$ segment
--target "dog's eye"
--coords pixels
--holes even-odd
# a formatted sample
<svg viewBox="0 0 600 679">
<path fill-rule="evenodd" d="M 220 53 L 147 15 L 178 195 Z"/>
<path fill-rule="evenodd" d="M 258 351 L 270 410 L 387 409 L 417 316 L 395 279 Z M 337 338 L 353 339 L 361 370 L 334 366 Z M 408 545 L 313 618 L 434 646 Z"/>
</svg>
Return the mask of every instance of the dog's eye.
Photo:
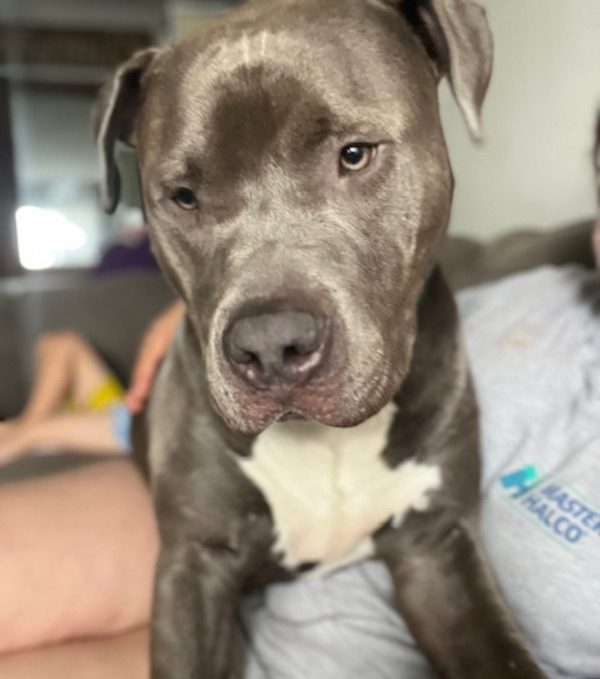
<svg viewBox="0 0 600 679">
<path fill-rule="evenodd" d="M 194 192 L 190 189 L 183 187 L 176 190 L 173 194 L 172 198 L 175 203 L 181 208 L 185 210 L 194 210 L 197 206 L 197 200 Z"/>
<path fill-rule="evenodd" d="M 340 173 L 345 174 L 352 172 L 356 172 L 364 169 L 370 164 L 374 157 L 376 151 L 376 147 L 369 144 L 359 143 L 356 143 L 345 146 L 342 150 L 340 156 Z"/>
</svg>

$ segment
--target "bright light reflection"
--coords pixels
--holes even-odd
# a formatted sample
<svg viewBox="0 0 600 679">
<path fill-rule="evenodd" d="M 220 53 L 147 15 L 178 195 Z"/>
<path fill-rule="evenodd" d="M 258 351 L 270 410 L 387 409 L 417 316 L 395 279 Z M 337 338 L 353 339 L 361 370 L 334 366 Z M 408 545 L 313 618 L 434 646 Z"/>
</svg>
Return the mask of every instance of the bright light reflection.
<svg viewBox="0 0 600 679">
<path fill-rule="evenodd" d="M 16 210 L 16 221 L 19 259 L 22 266 L 29 270 L 40 270 L 50 268 L 60 263 L 61 257 L 65 251 L 79 250 L 85 244 L 86 236 L 84 230 L 57 210 L 32 206 L 22 206 Z"/>
</svg>

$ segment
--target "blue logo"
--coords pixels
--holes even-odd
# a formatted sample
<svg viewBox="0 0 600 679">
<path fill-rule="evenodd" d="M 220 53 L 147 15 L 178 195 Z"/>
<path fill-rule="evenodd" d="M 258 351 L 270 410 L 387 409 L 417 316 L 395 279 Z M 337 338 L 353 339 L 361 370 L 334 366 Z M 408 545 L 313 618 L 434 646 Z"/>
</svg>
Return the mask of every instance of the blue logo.
<svg viewBox="0 0 600 679">
<path fill-rule="evenodd" d="M 534 466 L 529 465 L 500 477 L 501 486 L 511 493 L 510 497 L 521 512 L 528 516 L 541 528 L 565 545 L 573 546 L 591 536 L 600 536 L 600 512 L 581 499 L 576 492 L 555 482 L 542 482 Z"/>
<path fill-rule="evenodd" d="M 504 489 L 513 490 L 512 497 L 517 497 L 527 491 L 537 482 L 538 478 L 537 472 L 534 466 L 529 465 L 520 469 L 502 476 L 500 480 Z"/>
</svg>

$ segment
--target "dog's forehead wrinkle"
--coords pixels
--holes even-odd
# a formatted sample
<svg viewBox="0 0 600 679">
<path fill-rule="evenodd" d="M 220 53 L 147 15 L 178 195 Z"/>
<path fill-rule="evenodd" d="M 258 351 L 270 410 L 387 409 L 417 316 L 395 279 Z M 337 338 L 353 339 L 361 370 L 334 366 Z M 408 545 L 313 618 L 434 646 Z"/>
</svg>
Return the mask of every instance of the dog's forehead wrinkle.
<svg viewBox="0 0 600 679">
<path fill-rule="evenodd" d="M 269 34 L 266 30 L 262 30 L 260 34 L 261 47 L 260 52 L 261 57 L 264 59 L 266 55 L 267 51 L 267 46 L 268 42 Z"/>
<path fill-rule="evenodd" d="M 259 30 L 252 34 L 247 30 L 233 40 L 228 36 L 215 41 L 209 47 L 200 50 L 185 73 L 180 91 L 185 96 L 188 108 L 200 113 L 208 103 L 207 93 L 216 94 L 224 79 L 236 72 L 240 66 L 251 67 L 261 66 L 274 73 L 288 74 L 293 73 L 297 79 L 324 94 L 345 93 L 352 96 L 354 104 L 362 98 L 365 103 L 377 99 L 381 100 L 379 111 L 384 110 L 387 103 L 399 110 L 397 94 L 393 91 L 400 86 L 402 90 L 402 78 L 395 78 L 396 87 L 377 87 L 371 80 L 364 77 L 364 73 L 368 71 L 368 63 L 376 61 L 376 48 L 363 38 L 364 48 L 356 51 L 349 38 L 347 47 L 349 58 L 340 60 L 339 36 L 326 41 L 295 30 L 283 29 Z M 337 64 L 335 70 L 326 66 L 331 63 Z"/>
</svg>

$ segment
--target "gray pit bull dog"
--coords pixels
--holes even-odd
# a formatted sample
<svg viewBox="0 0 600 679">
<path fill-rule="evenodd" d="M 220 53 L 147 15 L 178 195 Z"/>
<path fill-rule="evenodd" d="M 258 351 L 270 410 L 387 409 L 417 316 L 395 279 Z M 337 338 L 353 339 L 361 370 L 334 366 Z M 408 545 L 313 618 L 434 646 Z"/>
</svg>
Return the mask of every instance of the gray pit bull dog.
<svg viewBox="0 0 600 679">
<path fill-rule="evenodd" d="M 243 676 L 243 659 L 236 621 L 237 604 L 243 591 L 279 579 L 322 574 L 362 558 L 379 557 L 388 565 L 396 587 L 398 607 L 440 678 L 540 678 L 481 556 L 477 534 L 479 461 L 476 407 L 452 297 L 435 262 L 449 217 L 453 182 L 438 112 L 437 83 L 445 74 L 474 134 L 491 69 L 491 39 L 482 9 L 467 0 L 252 0 L 229 14 L 215 29 L 171 49 L 142 51 L 121 67 L 101 103 L 98 133 L 106 175 L 105 208 L 113 211 L 119 198 L 119 179 L 113 153 L 117 140 L 136 146 L 153 247 L 168 278 L 186 303 L 187 313 L 155 385 L 150 414 L 150 466 L 162 544 L 156 583 L 152 649 L 152 679 L 233 679 Z"/>
</svg>

